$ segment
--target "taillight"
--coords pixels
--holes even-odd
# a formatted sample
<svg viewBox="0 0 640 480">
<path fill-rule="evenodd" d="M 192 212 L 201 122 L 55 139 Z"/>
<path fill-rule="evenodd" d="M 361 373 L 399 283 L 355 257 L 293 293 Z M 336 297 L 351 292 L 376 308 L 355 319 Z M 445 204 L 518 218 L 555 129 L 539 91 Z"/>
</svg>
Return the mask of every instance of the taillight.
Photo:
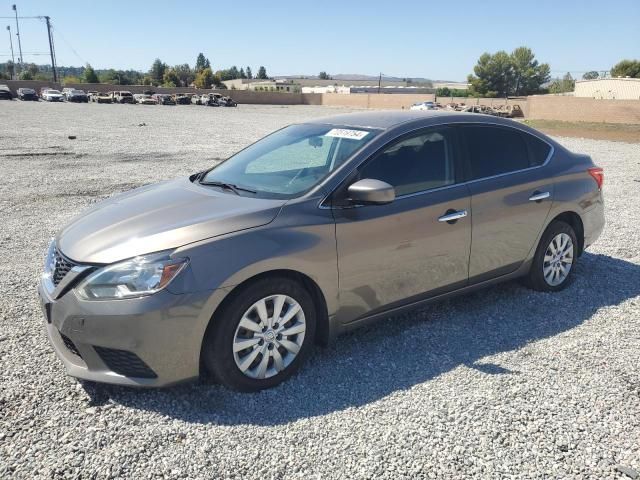
<svg viewBox="0 0 640 480">
<path fill-rule="evenodd" d="M 596 182 L 598 186 L 598 189 L 601 190 L 603 185 L 604 179 L 604 172 L 602 168 L 598 167 L 588 168 L 588 172 Z"/>
</svg>

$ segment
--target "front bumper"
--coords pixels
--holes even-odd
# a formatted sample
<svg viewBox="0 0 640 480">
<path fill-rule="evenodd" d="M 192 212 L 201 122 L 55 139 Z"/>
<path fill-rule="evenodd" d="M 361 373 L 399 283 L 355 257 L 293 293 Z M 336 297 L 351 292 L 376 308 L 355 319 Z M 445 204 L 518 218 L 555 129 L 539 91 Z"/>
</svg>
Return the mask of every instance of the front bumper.
<svg viewBox="0 0 640 480">
<path fill-rule="evenodd" d="M 92 381 L 132 386 L 161 387 L 197 378 L 199 374 L 201 344 L 211 315 L 224 293 L 219 291 L 177 295 L 165 291 L 143 298 L 109 301 L 83 301 L 71 290 L 55 301 L 42 281 L 38 289 L 49 340 L 69 375 Z"/>
</svg>

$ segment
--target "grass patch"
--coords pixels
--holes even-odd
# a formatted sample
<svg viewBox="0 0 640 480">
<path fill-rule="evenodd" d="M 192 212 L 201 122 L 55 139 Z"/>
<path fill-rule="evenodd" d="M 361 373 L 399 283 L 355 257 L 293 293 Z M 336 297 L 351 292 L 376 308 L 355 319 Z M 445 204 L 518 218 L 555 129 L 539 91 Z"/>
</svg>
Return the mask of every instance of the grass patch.
<svg viewBox="0 0 640 480">
<path fill-rule="evenodd" d="M 576 137 L 640 143 L 640 124 L 620 124 L 596 122 L 574 122 L 551 120 L 526 120 L 522 121 L 527 125 L 552 135 Z"/>
</svg>

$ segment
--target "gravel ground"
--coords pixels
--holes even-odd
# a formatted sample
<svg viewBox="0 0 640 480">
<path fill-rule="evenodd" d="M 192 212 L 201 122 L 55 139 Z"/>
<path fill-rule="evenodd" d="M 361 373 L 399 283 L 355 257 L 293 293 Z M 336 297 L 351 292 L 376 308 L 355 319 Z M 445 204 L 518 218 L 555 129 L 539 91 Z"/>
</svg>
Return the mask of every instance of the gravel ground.
<svg viewBox="0 0 640 480">
<path fill-rule="evenodd" d="M 255 394 L 237 394 L 206 382 L 163 390 L 141 390 L 81 384 L 65 375 L 45 337 L 35 290 L 47 241 L 66 220 L 97 200 L 140 185 L 192 173 L 286 123 L 335 112 L 325 107 L 241 106 L 237 109 L 182 107 L 84 105 L 2 102 L 0 136 L 0 242 L 8 263 L 0 264 L 0 478 L 302 478 L 306 479 L 387 478 L 633 478 L 640 470 L 640 230 L 640 144 L 560 138 L 569 148 L 590 154 L 606 170 L 607 228 L 598 242 L 580 260 L 572 286 L 558 294 L 533 293 L 514 282 L 434 305 L 345 336 L 326 349 L 318 349 L 300 374 L 279 388 Z"/>
</svg>

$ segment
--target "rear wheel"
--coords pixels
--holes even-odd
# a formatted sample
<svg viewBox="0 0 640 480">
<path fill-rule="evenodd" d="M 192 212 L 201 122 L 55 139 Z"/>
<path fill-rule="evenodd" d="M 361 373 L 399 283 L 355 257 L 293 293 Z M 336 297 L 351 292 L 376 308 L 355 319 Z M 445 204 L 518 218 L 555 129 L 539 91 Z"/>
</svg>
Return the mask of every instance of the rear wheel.
<svg viewBox="0 0 640 480">
<path fill-rule="evenodd" d="M 529 273 L 525 280 L 527 286 L 539 291 L 558 291 L 563 289 L 569 284 L 578 254 L 578 243 L 576 235 L 572 227 L 567 223 L 560 221 L 555 221 L 547 228 L 540 241 Z"/>
<path fill-rule="evenodd" d="M 230 302 L 217 313 L 206 335 L 203 347 L 203 358 L 206 367 L 219 382 L 232 389 L 243 391 L 257 391 L 275 386 L 287 379 L 300 367 L 312 347 L 316 328 L 316 317 L 314 303 L 309 293 L 297 282 L 285 277 L 274 277 L 261 279 L 236 292 Z"/>
</svg>

